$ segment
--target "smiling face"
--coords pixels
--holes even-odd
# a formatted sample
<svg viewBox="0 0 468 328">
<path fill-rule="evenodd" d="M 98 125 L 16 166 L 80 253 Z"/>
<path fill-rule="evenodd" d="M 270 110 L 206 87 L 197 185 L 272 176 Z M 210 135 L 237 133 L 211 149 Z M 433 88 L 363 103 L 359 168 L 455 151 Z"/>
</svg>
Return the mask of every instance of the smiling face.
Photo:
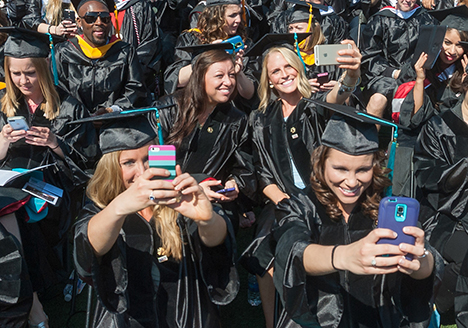
<svg viewBox="0 0 468 328">
<path fill-rule="evenodd" d="M 212 105 L 216 105 L 220 103 L 224 103 L 228 101 L 234 90 L 236 85 L 236 80 L 234 66 L 232 60 L 225 60 L 225 61 L 213 63 L 207 70 L 204 77 L 205 83 L 205 91 L 207 96 L 207 100 L 208 104 Z"/>
<path fill-rule="evenodd" d="M 463 56 L 464 52 L 463 48 L 460 44 L 461 39 L 458 31 L 454 29 L 447 29 L 444 40 L 442 45 L 442 49 L 439 56 L 442 62 L 447 65 L 451 65 Z"/>
<path fill-rule="evenodd" d="M 223 27 L 224 32 L 226 32 L 229 36 L 233 36 L 236 35 L 238 27 L 241 22 L 241 8 L 239 5 L 231 4 L 226 6 L 224 18 L 225 19 L 225 23 Z"/>
<path fill-rule="evenodd" d="M 298 92 L 298 73 L 296 69 L 288 62 L 280 52 L 276 51 L 269 54 L 267 61 L 267 72 L 269 81 L 273 87 L 278 93 L 280 97 L 284 97 L 282 95 L 290 94 Z"/>
<path fill-rule="evenodd" d="M 416 0 L 397 0 L 396 9 L 400 10 L 404 12 L 408 12 L 415 8 L 416 2 Z"/>
<path fill-rule="evenodd" d="M 31 58 L 17 58 L 9 57 L 9 66 L 10 76 L 13 83 L 20 91 L 25 97 L 30 98 L 36 99 L 41 93 L 38 75 L 35 67 L 32 62 Z"/>
<path fill-rule="evenodd" d="M 122 151 L 120 155 L 119 162 L 121 169 L 123 182 L 127 190 L 134 181 L 148 169 L 148 144 L 140 148 L 132 150 L 126 150 Z"/>
<path fill-rule="evenodd" d="M 324 176 L 326 184 L 337 197 L 339 202 L 338 207 L 343 211 L 350 213 L 357 203 L 359 199 L 364 192 L 371 184 L 373 177 L 373 154 L 369 154 L 357 156 L 349 155 L 334 149 L 329 149 L 328 156 L 325 161 L 324 170 Z"/>
<path fill-rule="evenodd" d="M 96 21 L 94 23 L 88 24 L 85 19 L 81 18 L 85 16 L 87 12 L 109 12 L 108 8 L 103 3 L 95 1 L 91 1 L 86 3 L 80 8 L 79 13 L 79 17 L 77 19 L 78 26 L 82 28 L 83 32 L 83 37 L 85 41 L 93 47 L 99 47 L 105 45 L 107 42 L 112 23 L 109 21 L 108 23 L 104 23 L 101 17 L 97 17 Z"/>
</svg>

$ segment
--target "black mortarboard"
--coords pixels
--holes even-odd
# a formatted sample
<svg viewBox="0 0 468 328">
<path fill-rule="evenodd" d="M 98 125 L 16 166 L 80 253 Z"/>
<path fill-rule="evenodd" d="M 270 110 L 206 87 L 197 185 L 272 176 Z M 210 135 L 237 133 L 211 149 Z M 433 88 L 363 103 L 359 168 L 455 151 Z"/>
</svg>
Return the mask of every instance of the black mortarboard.
<svg viewBox="0 0 468 328">
<path fill-rule="evenodd" d="M 429 55 L 423 67 L 423 68 L 427 69 L 431 69 L 435 63 L 438 57 L 441 50 L 442 44 L 444 40 L 446 31 L 446 26 L 430 25 L 421 25 L 419 29 L 419 35 L 417 44 L 414 53 L 412 61 L 412 66 L 416 63 L 423 52 Z"/>
<path fill-rule="evenodd" d="M 428 11 L 430 14 L 440 21 L 440 25 L 455 29 L 461 31 L 468 31 L 468 7 L 464 5 L 455 7 L 441 10 Z"/>
<path fill-rule="evenodd" d="M 89 122 L 103 122 L 99 134 L 99 142 L 101 150 L 103 154 L 121 150 L 137 149 L 147 144 L 156 138 L 158 133 L 159 127 L 154 127 L 149 120 L 150 113 L 155 112 L 158 123 L 159 121 L 159 111 L 155 108 L 149 108 L 147 109 L 141 109 L 118 112 L 114 112 L 97 116 L 82 119 L 70 122 L 69 124 L 75 124 Z M 161 137 L 160 131 L 160 142 L 162 145 Z"/>
<path fill-rule="evenodd" d="M 50 42 L 49 35 L 26 29 L 17 27 L 9 26 L 11 27 L 0 27 L 0 33 L 7 33 L 10 35 L 4 45 L 4 55 L 7 56 L 17 58 L 47 58 L 50 52 Z M 53 42 L 61 42 L 65 40 L 64 38 L 53 36 Z"/>
<path fill-rule="evenodd" d="M 234 4 L 235 5 L 241 5 L 241 1 L 239 0 L 206 0 L 206 5 L 207 7 L 211 6 L 224 5 Z"/>
<path fill-rule="evenodd" d="M 74 7 L 77 13 L 79 12 L 79 10 L 85 3 L 93 1 L 99 2 L 103 4 L 108 8 L 110 12 L 113 12 L 115 8 L 115 4 L 114 0 L 71 0 Z"/>
<path fill-rule="evenodd" d="M 305 1 L 297 0 L 285 0 L 289 3 L 295 4 L 294 5 L 292 13 L 288 16 L 286 24 L 290 24 L 300 22 L 308 22 L 310 18 L 311 12 L 314 17 L 320 16 L 320 10 L 328 11 L 328 7 L 323 5 L 316 4 Z"/>
<path fill-rule="evenodd" d="M 244 56 L 253 56 L 251 57 L 261 56 L 269 49 L 275 46 L 285 46 L 292 49 L 294 52 L 295 48 L 290 48 L 296 43 L 296 34 L 298 43 L 302 41 L 312 34 L 310 33 L 292 33 L 280 34 L 270 33 L 265 35 L 250 48 L 248 48 Z"/>
<path fill-rule="evenodd" d="M 221 43 L 203 44 L 195 45 L 180 47 L 176 48 L 178 49 L 186 51 L 192 53 L 193 57 L 191 58 L 194 58 L 203 53 L 207 51 L 214 50 L 232 50 L 234 46 L 230 43 L 220 42 Z"/>
</svg>

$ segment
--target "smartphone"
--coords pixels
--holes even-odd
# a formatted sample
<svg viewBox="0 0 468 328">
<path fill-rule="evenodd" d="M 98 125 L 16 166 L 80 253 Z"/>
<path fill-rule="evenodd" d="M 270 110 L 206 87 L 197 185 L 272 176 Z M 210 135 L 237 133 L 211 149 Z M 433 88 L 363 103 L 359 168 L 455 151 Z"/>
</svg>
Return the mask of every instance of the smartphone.
<svg viewBox="0 0 468 328">
<path fill-rule="evenodd" d="M 74 24 L 75 20 L 75 11 L 70 9 L 64 9 L 63 14 L 63 20 L 69 20 L 73 22 Z"/>
<path fill-rule="evenodd" d="M 221 42 L 226 43 L 230 43 L 233 45 L 233 49 L 226 50 L 229 54 L 233 54 L 235 52 L 237 53 L 239 50 L 244 49 L 245 46 L 243 41 L 241 37 L 239 36 L 235 36 L 231 38 L 230 38 Z"/>
<path fill-rule="evenodd" d="M 337 51 L 344 50 L 352 48 L 351 44 L 326 44 L 324 45 L 316 45 L 314 48 L 315 59 L 315 63 L 317 66 L 332 65 L 338 65 L 342 64 L 336 61 L 337 57 L 351 57 L 349 56 L 339 56 Z"/>
<path fill-rule="evenodd" d="M 29 127 L 26 120 L 23 116 L 13 116 L 15 117 L 10 117 L 6 120 L 8 120 L 8 122 L 13 129 L 14 130 L 26 130 L 26 132 L 29 128 Z"/>
<path fill-rule="evenodd" d="M 415 244 L 415 237 L 405 234 L 402 229 L 407 226 L 416 226 L 418 221 L 420 205 L 418 201 L 412 198 L 391 196 L 392 197 L 386 197 L 381 200 L 379 207 L 378 224 L 377 228 L 386 228 L 392 230 L 398 234 L 397 238 L 393 239 L 383 238 L 376 243 L 380 244 L 388 244 L 399 245 L 400 243 Z M 412 260 L 413 256 L 409 254 L 405 257 L 409 260 Z"/>
<path fill-rule="evenodd" d="M 152 145 L 148 147 L 148 152 L 149 168 L 160 168 L 168 170 L 170 173 L 170 177 L 155 177 L 155 179 L 159 179 L 164 180 L 171 181 L 176 178 L 176 169 L 175 171 L 176 163 L 176 150 L 175 146 L 171 145 Z"/>
<path fill-rule="evenodd" d="M 317 74 L 317 84 L 318 82 L 321 86 L 322 85 L 329 82 L 329 73 L 327 72 L 323 72 L 325 73 L 321 73 Z"/>
<path fill-rule="evenodd" d="M 236 190 L 235 189 L 234 187 L 233 187 L 231 188 L 222 189 L 215 192 L 218 193 L 223 194 L 229 192 Z"/>
</svg>

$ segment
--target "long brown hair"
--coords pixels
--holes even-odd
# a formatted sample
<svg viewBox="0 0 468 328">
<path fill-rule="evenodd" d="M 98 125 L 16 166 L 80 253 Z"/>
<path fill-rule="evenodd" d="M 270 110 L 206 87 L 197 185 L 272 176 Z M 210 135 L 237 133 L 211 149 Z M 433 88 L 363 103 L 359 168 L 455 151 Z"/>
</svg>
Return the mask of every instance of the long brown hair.
<svg viewBox="0 0 468 328">
<path fill-rule="evenodd" d="M 449 83 L 450 88 L 456 93 L 463 92 L 462 85 L 462 79 L 464 72 L 463 66 L 462 63 L 461 58 L 455 63 L 456 69 L 456 70 L 452 76 Z M 459 33 L 461 41 L 468 42 L 468 33 L 467 31 L 463 31 L 455 30 Z M 447 31 L 453 30 L 451 28 L 447 28 Z M 464 54 L 467 54 L 467 51 L 465 49 Z"/>
<path fill-rule="evenodd" d="M 325 37 L 321 29 L 319 22 L 314 19 L 310 27 L 310 31 L 306 31 L 308 32 L 312 32 L 312 35 L 308 36 L 305 40 L 304 44 L 302 45 L 300 50 L 304 52 L 309 53 L 309 52 L 313 53 L 315 45 L 319 45 L 324 43 L 325 41 Z"/>
<path fill-rule="evenodd" d="M 60 99 L 53 83 L 47 60 L 44 58 L 29 58 L 35 68 L 39 84 L 44 100 L 41 108 L 44 112 L 46 118 L 50 120 L 56 118 L 59 114 Z M 23 97 L 23 95 L 13 82 L 11 78 L 10 65 L 11 58 L 5 55 L 4 64 L 5 73 L 6 93 L 1 99 L 2 111 L 9 117 L 15 116 L 16 112 L 20 105 L 20 101 Z"/>
<path fill-rule="evenodd" d="M 215 63 L 219 62 L 230 61 L 234 64 L 233 57 L 223 50 L 210 50 L 200 55 L 196 60 L 193 66 L 192 74 L 186 87 L 176 93 L 175 98 L 178 105 L 179 109 L 176 121 L 170 133 L 166 142 L 168 144 L 172 144 L 178 147 L 183 139 L 194 130 L 198 122 L 198 118 L 205 110 L 207 103 L 207 95 L 205 89 L 205 75 L 209 67 Z"/>
<path fill-rule="evenodd" d="M 104 154 L 99 161 L 96 167 L 95 173 L 88 183 L 87 192 L 88 197 L 99 207 L 103 209 L 114 199 L 120 194 L 126 190 L 119 161 L 122 151 L 116 151 L 110 153 Z M 177 224 L 178 213 L 172 209 L 165 206 L 156 205 L 153 209 L 153 214 L 156 230 L 161 239 L 164 253 L 160 255 L 172 256 L 177 260 L 182 259 L 182 241 L 180 235 L 180 230 Z"/>
<path fill-rule="evenodd" d="M 223 27 L 226 23 L 225 16 L 226 10 L 229 6 L 234 4 L 224 4 L 226 5 L 207 6 L 200 15 L 199 17 L 197 26 L 201 33 L 199 36 L 202 43 L 206 44 L 211 43 L 216 40 L 224 40 L 230 37 L 223 29 Z M 236 35 L 239 35 L 245 41 L 247 37 L 247 31 L 246 33 L 245 23 L 241 17 L 241 22 L 238 27 Z"/>
<path fill-rule="evenodd" d="M 327 215 L 332 219 L 337 220 L 341 217 L 342 213 L 338 206 L 338 198 L 330 189 L 327 184 L 324 176 L 325 162 L 329 155 L 329 147 L 322 145 L 315 149 L 312 155 L 312 172 L 310 181 L 317 198 L 320 202 L 325 207 Z M 386 175 L 390 171 L 387 169 L 383 169 L 382 165 L 386 155 L 381 151 L 374 153 L 373 166 L 373 178 L 371 184 L 364 192 L 360 199 L 360 203 L 364 213 L 377 222 L 379 203 L 382 197 L 382 194 L 385 188 L 392 184 Z"/>
</svg>

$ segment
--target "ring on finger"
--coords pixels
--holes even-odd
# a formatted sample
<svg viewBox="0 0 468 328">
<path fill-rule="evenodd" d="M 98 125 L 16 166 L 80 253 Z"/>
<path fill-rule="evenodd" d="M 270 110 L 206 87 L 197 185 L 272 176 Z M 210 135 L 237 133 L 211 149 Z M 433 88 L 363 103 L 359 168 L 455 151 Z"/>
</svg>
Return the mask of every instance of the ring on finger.
<svg viewBox="0 0 468 328">
<path fill-rule="evenodd" d="M 155 198 L 153 192 L 154 194 L 154 190 L 151 190 L 151 192 L 148 198 L 149 198 L 150 201 L 155 201 Z"/>
<path fill-rule="evenodd" d="M 423 255 L 417 257 L 420 258 L 418 259 L 424 258 L 429 255 L 429 251 L 425 248 L 424 247 L 424 251 Z"/>
<path fill-rule="evenodd" d="M 377 264 L 376 262 L 376 258 L 374 257 L 371 262 L 372 267 L 374 267 L 375 268 Z"/>
</svg>

